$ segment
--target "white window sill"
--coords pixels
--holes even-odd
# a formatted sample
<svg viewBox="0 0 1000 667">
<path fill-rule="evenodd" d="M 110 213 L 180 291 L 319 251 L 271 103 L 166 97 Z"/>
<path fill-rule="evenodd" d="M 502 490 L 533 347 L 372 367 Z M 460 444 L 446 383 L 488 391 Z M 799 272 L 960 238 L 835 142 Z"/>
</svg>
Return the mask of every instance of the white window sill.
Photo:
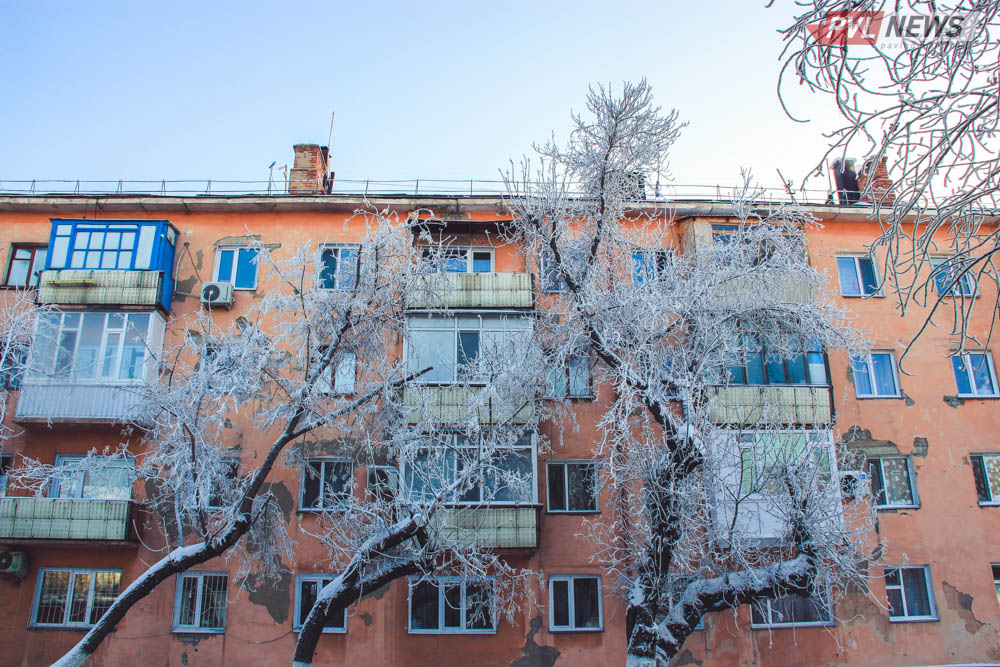
<svg viewBox="0 0 1000 667">
<path fill-rule="evenodd" d="M 67 631 L 75 631 L 86 632 L 95 626 L 88 624 L 54 624 L 32 623 L 28 627 L 32 630 L 44 630 Z"/>
<path fill-rule="evenodd" d="M 1000 398 L 1000 394 L 957 394 L 956 397 L 963 399 L 996 399 Z"/>
<path fill-rule="evenodd" d="M 1000 501 L 978 501 L 978 506 L 989 507 L 993 507 L 1000 506 Z"/>
<path fill-rule="evenodd" d="M 465 635 L 469 634 L 486 635 L 496 635 L 496 629 L 482 630 L 446 629 L 412 629 L 412 628 L 408 630 L 408 634 L 439 635 L 451 635 L 458 634 Z"/>
<path fill-rule="evenodd" d="M 890 616 L 888 620 L 892 623 L 911 623 L 932 622 L 936 622 L 940 620 L 937 616 L 902 617 L 894 617 Z"/>
<path fill-rule="evenodd" d="M 209 628 L 174 626 L 171 633 L 178 634 L 225 634 L 225 628 Z"/>
<path fill-rule="evenodd" d="M 842 292 L 841 297 L 846 298 L 857 298 L 861 299 L 880 298 L 885 298 L 885 295 L 881 293 L 865 294 L 843 294 Z"/>
<path fill-rule="evenodd" d="M 783 623 L 765 624 L 751 624 L 751 629 L 758 630 L 795 629 L 812 628 L 833 627 L 837 624 L 833 621 L 822 621 L 820 622 Z"/>
<path fill-rule="evenodd" d="M 549 632 L 554 633 L 586 633 L 603 632 L 604 628 L 603 627 L 583 628 L 554 626 L 549 628 Z"/>
<path fill-rule="evenodd" d="M 860 400 L 881 399 L 902 399 L 903 397 L 898 394 L 894 395 L 856 395 L 856 398 Z"/>
<path fill-rule="evenodd" d="M 576 510 L 572 509 L 568 510 L 558 510 L 548 509 L 546 510 L 548 514 L 561 515 L 580 515 L 599 514 L 601 510 L 599 509 L 586 509 Z"/>
<path fill-rule="evenodd" d="M 332 628 L 324 627 L 321 634 L 347 634 L 347 628 Z M 293 632 L 297 633 L 301 632 L 302 628 L 301 626 L 297 626 L 293 628 Z"/>
<path fill-rule="evenodd" d="M 920 509 L 921 505 L 908 504 L 910 505 L 876 505 L 875 508 L 880 511 L 885 510 L 901 510 L 916 509 Z"/>
</svg>

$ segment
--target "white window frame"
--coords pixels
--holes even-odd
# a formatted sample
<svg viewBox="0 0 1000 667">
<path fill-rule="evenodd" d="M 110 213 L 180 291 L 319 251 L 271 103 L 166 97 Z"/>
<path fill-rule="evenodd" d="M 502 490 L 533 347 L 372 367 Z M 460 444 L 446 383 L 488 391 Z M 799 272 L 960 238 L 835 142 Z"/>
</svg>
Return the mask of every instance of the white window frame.
<svg viewBox="0 0 1000 667">
<path fill-rule="evenodd" d="M 225 632 L 225 624 L 228 620 L 228 602 L 229 572 L 187 571 L 176 575 L 175 601 L 172 625 L 172 632 L 187 634 L 221 634 Z M 226 604 L 223 611 L 223 627 L 204 627 L 200 626 L 202 610 L 201 606 L 204 590 L 205 576 L 226 576 L 226 593 L 225 598 Z M 183 581 L 191 578 L 197 579 L 197 593 L 195 601 L 195 615 L 196 623 L 192 625 L 180 625 Z"/>
<path fill-rule="evenodd" d="M 89 618 L 93 610 L 94 596 L 97 574 L 102 573 L 114 573 L 119 575 L 119 595 L 121 591 L 122 569 L 53 567 L 40 567 L 37 572 L 35 592 L 33 599 L 29 627 L 38 628 L 92 628 L 94 624 L 87 622 L 64 622 L 68 618 L 72 597 L 71 592 L 75 584 L 76 576 L 80 574 L 91 574 L 88 591 L 85 617 Z M 66 590 L 66 600 L 63 613 L 64 623 L 42 623 L 38 621 L 39 604 L 45 572 L 70 572 L 69 586 Z"/>
<path fill-rule="evenodd" d="M 991 563 L 991 567 L 993 578 L 993 582 L 996 589 L 998 604 L 1000 604 L 1000 563 L 993 562 L 995 563 Z"/>
<path fill-rule="evenodd" d="M 565 392 L 560 392 L 559 388 L 548 382 L 546 394 L 548 398 L 559 399 L 563 398 L 570 399 L 594 399 L 593 382 L 593 367 L 589 354 L 573 354 L 566 359 L 566 364 L 551 369 L 549 380 L 553 379 L 552 374 L 558 372 L 561 380 L 565 380 Z M 582 369 L 586 374 L 586 388 L 585 393 L 573 393 L 573 375 L 574 365 L 583 367 Z"/>
<path fill-rule="evenodd" d="M 220 498 L 224 503 L 226 499 L 222 499 L 222 494 L 215 485 L 205 500 L 205 509 L 213 510 L 224 509 L 226 505 L 215 505 L 211 502 L 214 496 Z M 224 459 L 231 467 L 234 479 L 239 479 L 241 461 L 237 456 L 225 456 Z"/>
<path fill-rule="evenodd" d="M 595 514 L 600 513 L 600 497 L 599 462 L 594 460 L 551 460 L 546 462 L 546 508 L 548 513 L 555 514 Z M 570 490 L 568 470 L 570 465 L 585 465 L 594 469 L 594 493 L 595 507 L 591 509 L 569 509 Z M 552 509 L 551 500 L 552 492 L 548 482 L 549 478 L 549 466 L 558 466 L 562 468 L 564 503 L 567 509 Z"/>
<path fill-rule="evenodd" d="M 293 631 L 300 632 L 305 619 L 302 615 L 301 603 L 302 585 L 311 582 L 318 582 L 317 595 L 327 583 L 332 582 L 339 575 L 335 573 L 330 573 L 326 574 L 300 574 L 296 576 L 295 584 L 294 613 Z M 347 634 L 347 611 L 345 607 L 344 612 L 344 624 L 342 627 L 336 626 L 328 626 L 324 625 L 321 632 L 325 634 Z"/>
<path fill-rule="evenodd" d="M 13 463 L 13 456 L 9 453 L 0 453 L 0 497 L 3 497 L 7 495 L 6 493 L 8 485 L 8 475 Z"/>
<path fill-rule="evenodd" d="M 354 394 L 356 390 L 357 370 L 357 356 L 355 351 L 351 350 L 342 351 L 338 362 L 330 364 L 316 381 L 316 386 L 321 393 L 333 395 L 346 396 Z"/>
<path fill-rule="evenodd" d="M 772 607 L 773 600 L 769 599 L 757 601 L 751 604 L 766 607 L 767 623 L 758 623 L 753 620 L 753 612 L 751 608 L 751 628 L 756 629 L 806 628 L 811 627 L 830 627 L 836 624 L 833 612 L 832 598 L 829 587 L 825 587 L 824 592 L 818 600 L 816 595 L 806 598 L 816 605 L 823 604 L 829 620 L 813 621 L 793 621 L 787 622 L 774 620 L 774 611 Z"/>
<path fill-rule="evenodd" d="M 421 246 L 421 260 L 430 261 L 429 254 L 437 252 L 445 254 L 452 252 L 459 251 L 465 254 L 465 260 L 466 264 L 465 271 L 461 272 L 449 272 L 444 270 L 444 264 L 435 268 L 438 273 L 474 274 L 474 253 L 488 253 L 490 256 L 490 271 L 486 272 L 479 272 L 483 275 L 495 273 L 495 248 L 484 246 L 448 245 L 437 246 L 429 245 Z M 452 259 L 458 259 L 458 257 L 443 257 L 441 261 L 446 262 Z"/>
<path fill-rule="evenodd" d="M 494 608 L 493 620 L 493 627 L 489 629 L 468 629 L 468 611 L 467 584 L 489 582 L 495 594 L 496 581 L 494 577 L 487 577 L 475 581 L 460 577 L 439 576 L 441 577 L 409 577 L 408 582 L 407 630 L 409 634 L 496 634 L 499 623 L 499 615 Z M 432 582 L 436 585 L 438 594 L 438 628 L 428 629 L 413 628 L 412 598 L 415 585 L 424 581 Z M 445 587 L 449 584 L 461 583 L 461 604 L 460 608 L 461 628 L 444 628 L 445 600 Z"/>
<path fill-rule="evenodd" d="M 912 461 L 912 457 L 905 455 L 887 455 L 883 456 L 873 456 L 866 458 L 869 463 L 878 462 L 878 472 L 883 490 L 886 490 L 885 481 L 885 474 L 882 462 L 888 459 L 899 459 L 904 461 L 906 468 L 910 494 L 913 500 L 909 503 L 901 502 L 891 502 L 886 491 L 886 503 L 879 504 L 874 492 L 872 500 L 877 509 L 915 509 L 920 507 L 919 495 L 917 489 L 915 470 Z M 870 470 L 866 465 L 866 472 Z"/>
<path fill-rule="evenodd" d="M 1000 506 L 1000 488 L 994 489 L 989 476 L 984 469 L 986 466 L 986 462 L 981 460 L 987 458 L 1000 459 L 1000 453 L 994 452 L 974 452 L 970 454 L 970 466 L 981 465 L 982 467 L 980 471 L 983 477 L 983 482 L 990 497 L 987 501 L 978 499 L 978 490 L 976 491 L 977 495 L 977 501 L 979 506 Z M 972 456 L 981 459 L 979 463 L 972 460 Z M 975 470 L 974 475 L 975 480 Z"/>
<path fill-rule="evenodd" d="M 472 385 L 485 384 L 483 380 L 472 377 L 462 377 L 458 356 L 459 338 L 460 333 L 474 331 L 479 332 L 479 350 L 482 350 L 484 332 L 505 333 L 513 342 L 519 336 L 529 336 L 531 331 L 531 318 L 521 313 L 491 313 L 471 312 L 448 316 L 422 314 L 408 317 L 407 332 L 421 331 L 442 332 L 450 332 L 452 339 L 450 360 L 445 360 L 449 367 L 450 379 L 440 379 L 426 380 L 421 377 L 413 380 L 412 384 L 446 385 L 467 383 Z M 409 371 L 422 370 L 410 367 L 415 359 L 415 351 L 408 335 L 404 341 L 404 367 Z M 429 320 L 445 322 L 450 320 L 451 326 L 421 326 Z M 508 323 L 522 321 L 528 325 L 523 327 L 509 326 Z M 467 320 L 474 318 L 478 321 L 474 325 Z"/>
<path fill-rule="evenodd" d="M 955 290 L 956 285 L 952 284 L 950 289 L 947 294 L 942 294 L 939 290 L 937 279 L 938 268 L 947 263 L 949 258 L 945 257 L 930 257 L 931 271 L 930 280 L 934 282 L 933 289 L 934 293 L 939 296 L 955 298 L 974 298 L 978 296 L 977 284 L 975 278 L 969 273 L 965 273 L 958 280 L 959 290 Z"/>
<path fill-rule="evenodd" d="M 964 398 L 995 398 L 1000 397 L 1000 387 L 998 387 L 997 378 L 992 353 L 988 350 L 981 351 L 972 351 L 961 355 L 963 366 L 962 372 L 965 373 L 970 387 L 973 389 L 973 393 L 957 393 L 957 396 Z M 972 363 L 969 358 L 970 354 L 977 354 L 982 355 L 987 365 L 993 387 L 993 393 L 979 393 L 972 366 Z M 953 363 L 952 368 L 955 373 L 961 372 L 959 370 L 955 368 Z M 956 377 L 956 388 L 957 386 L 957 375 Z"/>
<path fill-rule="evenodd" d="M 603 598 L 602 583 L 600 575 L 582 574 L 562 574 L 550 576 L 548 585 L 549 631 L 562 633 L 567 632 L 600 632 L 604 631 L 603 620 Z M 580 627 L 576 626 L 573 582 L 578 579 L 588 579 L 597 581 L 598 627 Z M 570 620 L 570 625 L 560 626 L 555 624 L 555 607 L 553 583 L 558 581 L 566 581 L 568 590 L 567 601 L 568 606 L 567 615 Z"/>
<path fill-rule="evenodd" d="M 533 482 L 530 486 L 531 496 L 528 500 L 499 500 L 493 499 L 483 500 L 482 487 L 480 487 L 480 500 L 463 500 L 455 498 L 448 501 L 448 505 L 463 506 L 481 506 L 488 507 L 533 505 L 538 503 L 538 457 L 537 436 L 536 432 L 530 432 L 530 439 L 531 443 L 529 456 L 531 461 Z M 439 433 L 437 437 L 449 437 L 453 440 L 446 448 L 456 451 L 461 448 L 474 448 L 475 444 L 466 446 L 458 444 L 457 439 L 459 434 L 454 432 Z M 400 471 L 400 486 L 405 489 L 404 495 L 409 496 L 415 492 L 407 486 L 407 464 L 404 463 Z M 501 449 L 526 449 L 528 448 L 515 446 L 508 448 L 497 448 L 495 452 L 499 453 Z M 460 462 L 456 454 L 454 462 L 456 476 Z M 486 483 L 481 481 L 480 485 Z"/>
<path fill-rule="evenodd" d="M 631 266 L 631 277 L 634 285 L 654 284 L 661 279 L 662 273 L 668 270 L 674 259 L 672 248 L 655 248 L 635 247 L 630 254 Z M 654 260 L 651 268 L 650 275 L 646 275 L 646 255 L 652 255 Z M 636 255 L 642 255 L 642 272 L 637 264 Z"/>
<path fill-rule="evenodd" d="M 886 602 L 888 606 L 888 589 L 899 590 L 904 610 L 906 606 L 906 593 L 903 581 L 902 571 L 909 569 L 921 569 L 924 574 L 924 582 L 931 611 L 931 615 L 911 616 L 907 615 L 899 616 L 892 616 L 889 609 L 889 620 L 893 623 L 926 622 L 939 620 L 930 569 L 930 565 L 908 565 L 904 566 L 884 566 L 884 572 L 891 570 L 897 570 L 900 584 L 896 585 L 885 584 L 887 595 Z"/>
<path fill-rule="evenodd" d="M 880 282 L 880 277 L 876 264 L 869 254 L 837 254 L 835 257 L 835 264 L 838 270 L 838 285 L 841 297 L 854 298 L 884 298 L 884 293 L 879 286 Z M 840 279 L 840 259 L 854 259 L 854 275 L 859 286 L 859 294 L 849 294 L 844 292 L 843 284 Z M 864 282 L 859 264 L 860 260 L 868 260 L 872 265 L 872 270 L 876 285 L 876 291 L 869 293 L 865 293 L 864 288 Z"/>
<path fill-rule="evenodd" d="M 36 325 L 23 384 L 62 384 L 127 385 L 142 384 L 155 375 L 157 357 L 162 350 L 165 327 L 165 319 L 157 311 L 123 311 L 119 310 L 83 311 L 57 311 L 50 313 L 59 318 L 57 327 L 51 332 L 53 340 L 39 341 L 37 337 L 47 333 L 42 328 L 47 326 L 39 316 Z M 101 333 L 101 341 L 95 355 L 94 377 L 77 377 L 76 372 L 80 350 L 84 318 L 87 314 L 104 316 Z M 139 373 L 137 378 L 120 378 L 122 358 L 125 348 L 125 340 L 129 332 L 134 329 L 130 318 L 134 315 L 149 315 L 149 323 L 145 335 L 142 339 L 143 359 L 137 363 Z M 77 332 L 70 360 L 70 368 L 65 371 L 57 371 L 63 353 L 61 345 L 62 335 L 67 332 Z M 102 376 L 109 346 L 109 334 L 118 335 L 118 341 L 114 347 L 113 375 L 108 377 Z M 123 327 L 110 329 L 108 325 L 111 315 L 123 315 Z M 45 368 L 40 368 L 38 355 L 43 355 L 49 352 L 53 353 Z M 66 326 L 66 315 L 79 317 L 76 326 Z"/>
<path fill-rule="evenodd" d="M 307 457 L 304 462 L 301 473 L 301 478 L 299 498 L 299 511 L 306 512 L 314 512 L 335 511 L 343 506 L 340 501 L 328 506 L 324 504 L 328 498 L 325 487 L 325 469 L 327 464 L 347 464 L 350 472 L 347 478 L 347 487 L 344 494 L 349 498 L 353 497 L 355 484 L 354 477 L 354 466 L 352 460 L 341 457 Z M 320 488 L 318 499 L 321 504 L 317 506 L 305 506 L 304 499 L 307 479 L 309 474 L 308 469 L 311 463 L 321 462 L 319 482 Z M 336 498 L 331 493 L 331 498 Z"/>
<path fill-rule="evenodd" d="M 252 262 L 254 270 L 254 278 L 252 287 L 237 287 L 236 283 L 239 261 L 239 255 L 241 251 L 250 251 L 255 249 L 249 244 L 244 243 L 240 244 L 220 244 L 216 246 L 213 273 L 213 282 L 232 284 L 233 290 L 244 291 L 253 291 L 257 289 L 259 283 L 260 253 L 257 254 L 256 261 Z M 221 267 L 221 257 L 222 251 L 234 251 L 234 257 L 232 267 L 232 274 L 227 278 L 221 278 L 219 274 Z"/>
<path fill-rule="evenodd" d="M 75 499 L 86 500 L 90 499 L 83 495 L 86 471 L 71 472 L 73 488 L 72 495 L 65 499 Z M 59 498 L 62 485 L 69 481 L 70 475 L 62 475 L 58 474 L 52 477 L 50 492 L 50 497 Z M 117 456 L 101 456 L 96 458 L 105 459 L 110 466 L 117 467 L 134 468 L 134 461 Z M 56 454 L 55 465 L 57 469 L 65 465 L 84 460 L 87 456 L 81 455 L 70 455 Z M 97 499 L 107 501 L 112 500 L 127 501 L 131 499 L 131 483 L 128 497 L 119 499 Z"/>
<path fill-rule="evenodd" d="M 356 289 L 358 278 L 358 271 L 357 267 L 360 266 L 361 256 L 361 244 L 355 243 L 321 243 L 318 248 L 317 261 L 317 288 L 323 291 L 342 291 Z M 334 287 L 324 287 L 319 279 L 325 267 L 323 261 L 323 253 L 328 250 L 333 250 L 337 251 L 337 270 L 334 276 Z M 353 250 L 355 253 L 355 274 L 350 277 L 354 284 L 346 286 L 341 284 L 342 250 Z"/>
<path fill-rule="evenodd" d="M 366 493 L 369 497 L 378 498 L 376 494 L 379 490 L 377 485 L 373 484 L 373 473 L 384 470 L 387 474 L 388 482 L 383 491 L 390 493 L 392 498 L 398 498 L 400 491 L 400 482 L 399 469 L 393 465 L 369 465 L 366 470 L 365 489 Z"/>
<path fill-rule="evenodd" d="M 868 393 L 862 394 L 858 389 L 857 379 L 854 376 L 854 363 L 853 358 L 850 359 L 852 374 L 857 399 L 901 398 L 901 390 L 898 367 L 894 352 L 887 350 L 875 350 L 863 356 L 868 370 L 868 375 L 873 393 Z M 893 381 L 895 386 L 895 393 L 889 394 L 879 394 L 876 381 L 873 360 L 873 355 L 887 355 L 890 357 L 892 364 Z"/>
</svg>

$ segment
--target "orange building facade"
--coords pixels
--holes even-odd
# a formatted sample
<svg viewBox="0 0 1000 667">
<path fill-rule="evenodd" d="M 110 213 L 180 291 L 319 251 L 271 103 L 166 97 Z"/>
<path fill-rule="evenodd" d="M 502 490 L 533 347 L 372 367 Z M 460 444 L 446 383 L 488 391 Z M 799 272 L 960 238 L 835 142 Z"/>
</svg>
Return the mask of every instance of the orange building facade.
<svg viewBox="0 0 1000 667">
<path fill-rule="evenodd" d="M 865 248 L 879 233 L 867 207 L 810 206 L 822 225 L 805 231 L 809 262 L 829 277 L 830 294 L 872 338 L 873 355 L 854 364 L 843 352 L 829 352 L 824 383 L 810 383 L 810 389 L 829 395 L 835 440 L 867 455 L 866 476 L 876 489 L 879 535 L 888 544 L 883 561 L 900 569 L 872 568 L 874 600 L 858 594 L 840 600 L 827 619 L 784 624 L 775 608 L 765 620 L 748 608 L 707 616 L 674 665 L 925 665 L 1000 664 L 1000 395 L 991 350 L 971 348 L 967 366 L 952 363 L 950 321 L 924 332 L 899 369 L 899 358 L 927 314 L 917 307 L 901 318 L 892 298 L 871 293 L 875 272 Z M 32 289 L 71 315 L 101 317 L 102 350 L 116 344 L 117 381 L 143 381 L 156 367 L 117 337 L 118 317 L 136 317 L 162 347 L 184 334 L 171 325 L 172 318 L 201 309 L 203 284 L 231 284 L 209 298 L 232 299 L 231 308 L 212 311 L 225 324 L 238 317 L 255 299 L 256 281 L 241 273 L 239 252 L 252 232 L 279 257 L 292 254 L 303 243 L 356 243 L 364 233 L 359 223 L 346 223 L 363 198 L 323 194 L 300 184 L 277 196 L 0 196 L 0 256 L 6 288 Z M 545 573 L 537 601 L 485 633 L 413 632 L 407 580 L 399 580 L 365 598 L 348 612 L 345 630 L 322 635 L 315 664 L 484 665 L 622 665 L 626 662 L 625 607 L 605 573 L 590 560 L 594 548 L 581 536 L 588 513 L 570 511 L 549 486 L 566 464 L 593 459 L 601 405 L 581 393 L 573 403 L 580 430 L 535 461 L 535 501 L 529 511 L 528 538 L 502 550 L 510 564 Z M 113 575 L 122 589 L 162 556 L 163 530 L 143 507 L 146 488 L 136 483 L 126 498 L 93 491 L 99 484 L 82 479 L 75 488 L 51 489 L 46 503 L 9 484 L 0 502 L 0 549 L 14 560 L 0 582 L 0 664 L 48 665 L 78 642 Z M 308 534 L 317 519 L 303 508 L 303 471 L 279 466 L 269 480 L 282 505 L 297 557 L 280 583 L 248 591 L 221 557 L 199 568 L 198 592 L 223 585 L 227 596 L 222 627 L 213 632 L 194 631 L 180 616 L 183 583 L 170 579 L 134 608 L 95 654 L 95 665 L 208 665 L 278 664 L 291 661 L 303 583 L 322 571 L 325 550 Z M 17 435 L 5 445 L 4 466 L 17 466 L 23 455 L 52 464 L 124 441 L 120 419 L 127 397 L 98 376 L 82 398 L 65 385 L 33 386 L 24 378 L 9 391 L 7 415 Z M 482 251 L 483 274 L 527 274 L 528 302 L 506 307 L 528 311 L 543 307 L 545 295 L 539 270 L 489 232 L 508 215 L 498 197 L 371 197 L 371 204 L 405 214 L 427 208 L 447 223 L 452 244 Z M 598 625 L 577 629 L 557 627 L 548 588 L 565 576 L 599 577 Z M 711 241 L 712 225 L 731 223 L 722 201 L 677 203 L 677 244 Z M 994 295 L 983 285 L 969 330 L 982 337 L 990 330 Z M 241 433 L 240 459 L 247 467 L 270 444 Z M 795 385 L 791 378 L 746 377 L 747 384 Z M 365 489 L 369 470 L 353 467 L 354 489 Z M 101 233 L 100 240 L 80 242 L 80 233 Z M 543 422 L 536 427 L 553 435 L 557 426 Z M 486 298 L 480 308 L 487 313 L 496 303 Z"/>
</svg>

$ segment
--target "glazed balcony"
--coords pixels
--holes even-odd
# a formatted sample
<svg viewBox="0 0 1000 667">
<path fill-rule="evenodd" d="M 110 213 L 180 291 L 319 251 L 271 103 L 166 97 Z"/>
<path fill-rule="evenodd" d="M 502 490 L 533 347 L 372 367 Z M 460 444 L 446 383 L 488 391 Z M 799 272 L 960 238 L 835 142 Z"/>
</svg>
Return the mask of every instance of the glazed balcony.
<svg viewBox="0 0 1000 667">
<path fill-rule="evenodd" d="M 407 307 L 415 309 L 432 308 L 533 308 L 532 274 L 526 273 L 435 273 L 424 276 L 419 287 L 407 298 Z"/>
<path fill-rule="evenodd" d="M 38 292 L 39 304 L 60 305 L 113 306 L 135 306 L 169 308 L 169 302 L 164 303 L 163 284 L 163 272 L 156 270 L 138 270 L 132 271 L 67 269 L 63 270 L 47 270 L 42 272 Z"/>
<path fill-rule="evenodd" d="M 833 408 L 830 386 L 792 386 L 762 385 L 758 386 L 734 386 L 713 388 L 709 414 L 712 421 L 718 424 L 745 424 L 766 423 L 771 424 L 826 425 L 833 422 Z"/>
<path fill-rule="evenodd" d="M 443 510 L 441 533 L 448 540 L 464 545 L 490 549 L 533 549 L 538 547 L 538 535 L 540 507 L 535 505 L 517 505 L 513 506 L 451 507 Z"/>
<path fill-rule="evenodd" d="M 132 501 L 82 499 L 21 497 L 2 497 L 0 501 L 0 542 L 7 544 L 37 544 L 122 545 L 132 543 Z"/>
</svg>

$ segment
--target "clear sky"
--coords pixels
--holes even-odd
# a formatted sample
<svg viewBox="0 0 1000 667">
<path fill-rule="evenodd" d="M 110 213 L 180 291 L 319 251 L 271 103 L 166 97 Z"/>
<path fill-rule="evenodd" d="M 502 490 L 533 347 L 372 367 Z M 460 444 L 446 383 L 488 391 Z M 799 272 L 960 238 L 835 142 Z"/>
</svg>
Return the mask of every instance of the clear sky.
<svg viewBox="0 0 1000 667">
<path fill-rule="evenodd" d="M 589 82 L 647 78 L 663 107 L 676 107 L 690 124 L 675 147 L 671 162 L 676 184 L 735 184 L 741 166 L 751 167 L 765 185 L 778 185 L 777 168 L 797 185 L 822 156 L 831 119 L 826 100 L 803 95 L 796 99 L 796 111 L 813 122 L 799 125 L 784 117 L 775 92 L 781 44 L 777 29 L 790 20 L 788 1 L 766 10 L 763 0 L 717 2 L 471 2 L 61 2 L 0 0 L 0 179 L 160 179 L 197 178 L 266 180 L 270 163 L 290 164 L 293 143 L 327 143 L 331 110 L 336 112 L 332 162 L 339 179 L 495 179 L 508 162 L 530 151 L 531 142 L 567 133 L 570 109 L 581 109 Z M 827 188 L 825 176 L 814 187 Z"/>
</svg>

